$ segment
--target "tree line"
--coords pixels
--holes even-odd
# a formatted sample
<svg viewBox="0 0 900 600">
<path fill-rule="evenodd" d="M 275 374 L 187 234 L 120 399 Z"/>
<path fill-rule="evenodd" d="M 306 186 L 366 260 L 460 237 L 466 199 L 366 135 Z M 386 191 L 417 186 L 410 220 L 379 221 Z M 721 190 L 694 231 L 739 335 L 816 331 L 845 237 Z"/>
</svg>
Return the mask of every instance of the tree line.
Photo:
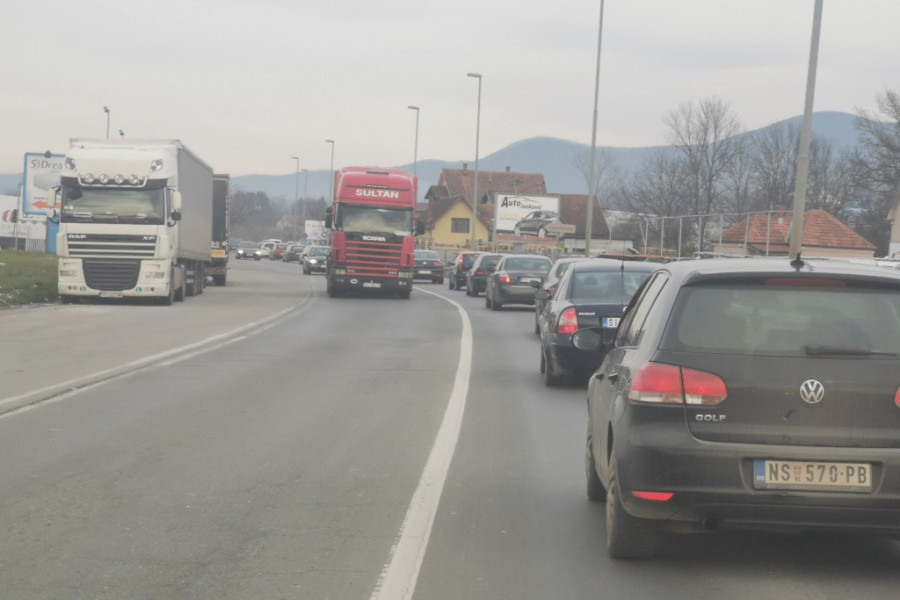
<svg viewBox="0 0 900 600">
<path fill-rule="evenodd" d="M 298 232 L 304 231 L 304 213 L 307 220 L 323 221 L 325 217 L 326 205 L 325 198 L 302 198 L 291 202 L 282 197 L 269 198 L 264 191 L 248 191 L 237 189 L 230 194 L 229 213 L 230 230 L 232 238 L 258 241 L 271 238 L 290 240 Z"/>
<path fill-rule="evenodd" d="M 626 173 L 617 169 L 609 153 L 602 153 L 595 163 L 595 193 L 601 206 L 657 217 L 643 222 L 650 231 L 649 239 L 659 240 L 661 217 L 694 217 L 682 221 L 692 231 L 663 230 L 665 247 L 676 248 L 681 234 L 692 241 L 686 251 L 708 249 L 704 231 L 711 215 L 728 227 L 747 218 L 749 212 L 791 211 L 801 128 L 785 122 L 744 136 L 741 121 L 721 98 L 713 97 L 683 104 L 663 117 L 671 146 L 660 147 L 635 170 Z M 829 140 L 813 137 L 809 151 L 810 160 L 806 209 L 823 209 L 850 226 L 878 247 L 877 256 L 887 254 L 891 224 L 886 220 L 900 184 L 900 93 L 888 90 L 876 96 L 877 114 L 858 109 L 856 125 L 860 133 L 860 143 L 855 149 L 839 149 Z M 847 214 L 847 205 L 867 208 Z M 586 174 L 583 158 L 576 166 Z"/>
</svg>

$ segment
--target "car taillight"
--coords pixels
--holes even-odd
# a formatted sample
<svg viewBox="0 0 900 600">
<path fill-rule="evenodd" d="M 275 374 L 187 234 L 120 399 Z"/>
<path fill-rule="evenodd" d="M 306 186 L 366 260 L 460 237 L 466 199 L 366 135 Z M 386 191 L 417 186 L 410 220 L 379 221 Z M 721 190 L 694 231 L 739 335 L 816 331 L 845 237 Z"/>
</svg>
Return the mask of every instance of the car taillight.
<svg viewBox="0 0 900 600">
<path fill-rule="evenodd" d="M 511 278 L 509 274 L 504 272 L 502 272 L 498 274 L 498 282 L 503 283 L 507 284 L 511 283 Z"/>
<path fill-rule="evenodd" d="M 556 286 L 551 286 L 548 290 L 551 296 L 553 296 L 554 295 L 556 290 Z"/>
<path fill-rule="evenodd" d="M 671 499 L 675 495 L 670 492 L 655 492 L 633 491 L 631 495 L 641 499 L 661 502 L 665 502 Z"/>
<path fill-rule="evenodd" d="M 659 404 L 687 404 L 693 406 L 717 406 L 727 398 L 727 389 L 723 380 L 715 375 L 705 372 L 657 363 L 648 363 L 639 369 L 635 375 L 627 397 L 633 402 Z"/>
<path fill-rule="evenodd" d="M 578 330 L 577 318 L 577 314 L 574 307 L 569 307 L 562 312 L 557 322 L 557 334 L 571 334 Z"/>
<path fill-rule="evenodd" d="M 900 407 L 900 389 L 899 387 L 897 391 L 895 394 L 894 400 L 895 404 L 899 409 Z"/>
</svg>

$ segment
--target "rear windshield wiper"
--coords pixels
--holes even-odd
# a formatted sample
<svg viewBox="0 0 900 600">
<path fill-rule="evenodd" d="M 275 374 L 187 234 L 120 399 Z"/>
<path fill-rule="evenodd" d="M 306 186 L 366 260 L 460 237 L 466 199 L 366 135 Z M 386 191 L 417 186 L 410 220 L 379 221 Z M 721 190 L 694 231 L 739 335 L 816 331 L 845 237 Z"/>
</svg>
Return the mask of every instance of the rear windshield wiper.
<svg viewBox="0 0 900 600">
<path fill-rule="evenodd" d="M 862 348 L 847 347 L 820 345 L 807 344 L 804 348 L 807 355 L 841 355 L 864 356 L 878 355 L 883 356 L 896 356 L 896 353 L 892 352 L 871 350 Z"/>
</svg>

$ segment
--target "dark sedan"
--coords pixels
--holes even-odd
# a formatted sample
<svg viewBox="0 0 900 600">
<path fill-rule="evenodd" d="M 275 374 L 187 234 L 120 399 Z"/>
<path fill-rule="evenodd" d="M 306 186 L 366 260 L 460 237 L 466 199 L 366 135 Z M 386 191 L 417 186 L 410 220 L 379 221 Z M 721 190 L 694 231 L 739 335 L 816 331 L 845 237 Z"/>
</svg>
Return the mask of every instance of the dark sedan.
<svg viewBox="0 0 900 600">
<path fill-rule="evenodd" d="M 487 279 L 494 270 L 497 264 L 503 255 L 494 253 L 486 253 L 480 255 L 471 266 L 466 273 L 466 294 L 470 296 L 477 296 L 486 289 Z"/>
<path fill-rule="evenodd" d="M 549 298 L 553 296 L 562 277 L 565 272 L 572 263 L 588 260 L 592 259 L 584 256 L 576 256 L 574 257 L 566 257 L 557 259 L 551 267 L 540 288 L 542 290 L 547 290 L 550 295 L 535 294 L 535 334 L 539 335 L 541 330 L 540 317 Z"/>
<path fill-rule="evenodd" d="M 602 363 L 603 353 L 580 350 L 572 345 L 572 334 L 579 329 L 589 327 L 601 327 L 606 340 L 612 341 L 621 317 L 632 296 L 657 265 L 644 262 L 629 262 L 603 258 L 572 263 L 565 272 L 552 298 L 548 289 L 542 289 L 535 293 L 536 300 L 545 302 L 541 317 L 541 341 L 540 370 L 547 386 L 559 385 L 568 379 L 584 382 Z"/>
<path fill-rule="evenodd" d="M 526 254 L 513 254 L 503 256 L 487 280 L 485 292 L 485 306 L 493 310 L 498 310 L 505 304 L 516 304 L 533 305 L 535 292 L 540 286 L 550 269 L 552 263 L 546 256 Z"/>
<path fill-rule="evenodd" d="M 242 241 L 239 246 L 235 251 L 235 259 L 258 259 L 258 255 L 260 247 L 260 244 L 256 242 L 246 241 Z"/>
<path fill-rule="evenodd" d="M 444 263 L 439 254 L 433 250 L 421 249 L 414 250 L 414 279 L 428 279 L 435 283 L 442 284 L 444 279 Z"/>
<path fill-rule="evenodd" d="M 327 269 L 327 261 L 331 250 L 331 246 L 312 246 L 302 255 L 302 268 L 304 274 L 310 274 L 314 272 L 320 272 L 324 273 Z"/>
<path fill-rule="evenodd" d="M 448 270 L 447 274 L 448 282 L 448 288 L 452 290 L 454 289 L 459 290 L 466 284 L 466 273 L 481 253 L 474 251 L 466 251 L 458 254 L 448 265 Z"/>
<path fill-rule="evenodd" d="M 553 211 L 539 210 L 533 211 L 517 222 L 514 228 L 515 235 L 533 235 L 544 238 L 548 236 L 547 226 L 554 222 L 561 221 L 558 213 Z"/>
<path fill-rule="evenodd" d="M 653 554 L 657 532 L 752 528 L 786 531 L 829 530 L 885 535 L 900 534 L 900 274 L 887 269 L 823 260 L 715 259 L 676 262 L 657 268 L 624 315 L 615 340 L 588 387 L 588 430 L 585 461 L 589 499 L 606 502 L 607 546 L 612 557 L 639 557 Z M 585 350 L 605 345 L 594 328 L 577 331 L 572 342 Z"/>
</svg>

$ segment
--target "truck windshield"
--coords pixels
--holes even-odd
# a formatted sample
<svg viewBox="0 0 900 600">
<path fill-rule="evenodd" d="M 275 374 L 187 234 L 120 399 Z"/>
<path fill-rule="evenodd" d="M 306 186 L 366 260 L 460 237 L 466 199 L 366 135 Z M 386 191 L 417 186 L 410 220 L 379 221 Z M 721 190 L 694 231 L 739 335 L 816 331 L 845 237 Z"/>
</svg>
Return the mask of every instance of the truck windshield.
<svg viewBox="0 0 900 600">
<path fill-rule="evenodd" d="M 363 233 L 387 233 L 406 236 L 413 234 L 413 212 L 411 208 L 387 208 L 349 205 L 345 204 L 340 206 L 336 216 L 335 229 L 339 231 Z"/>
<path fill-rule="evenodd" d="M 62 186 L 61 222 L 99 222 L 152 224 L 160 225 L 165 223 L 165 189 L 86 188 L 71 186 Z"/>
</svg>

